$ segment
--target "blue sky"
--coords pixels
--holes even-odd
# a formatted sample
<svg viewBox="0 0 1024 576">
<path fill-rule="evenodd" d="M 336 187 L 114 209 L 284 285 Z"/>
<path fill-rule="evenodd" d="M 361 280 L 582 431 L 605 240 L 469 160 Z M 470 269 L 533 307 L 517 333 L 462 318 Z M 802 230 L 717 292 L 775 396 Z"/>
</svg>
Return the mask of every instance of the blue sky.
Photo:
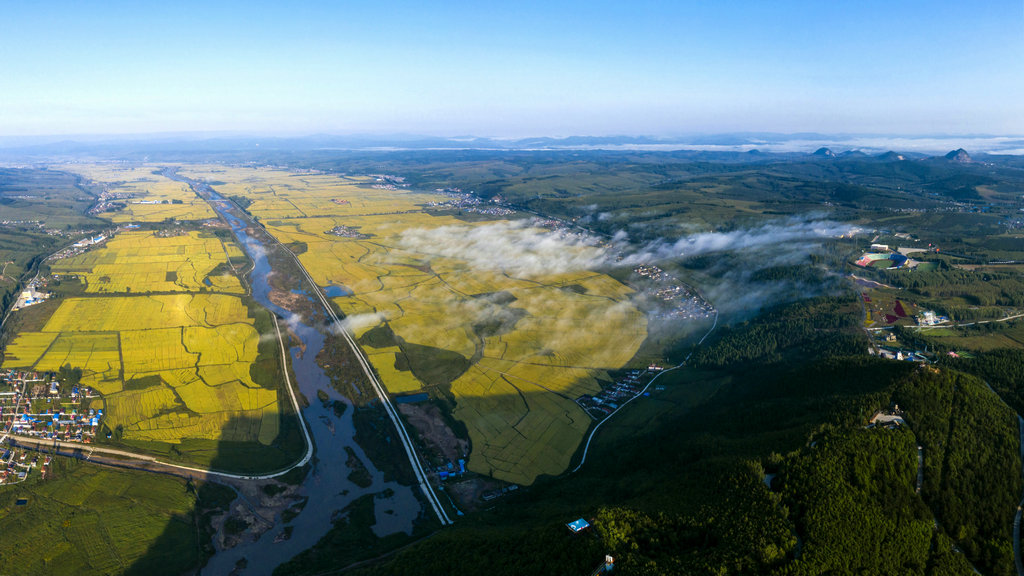
<svg viewBox="0 0 1024 576">
<path fill-rule="evenodd" d="M 266 134 L 355 133 L 404 133 L 506 137 L 623 134 L 668 135 L 749 131 L 917 134 L 1024 134 L 1024 0 L 842 2 L 778 1 L 486 2 L 306 2 L 297 7 L 277 2 L 15 2 L 6 3 L 0 27 L 0 135 L 230 131 Z"/>
</svg>

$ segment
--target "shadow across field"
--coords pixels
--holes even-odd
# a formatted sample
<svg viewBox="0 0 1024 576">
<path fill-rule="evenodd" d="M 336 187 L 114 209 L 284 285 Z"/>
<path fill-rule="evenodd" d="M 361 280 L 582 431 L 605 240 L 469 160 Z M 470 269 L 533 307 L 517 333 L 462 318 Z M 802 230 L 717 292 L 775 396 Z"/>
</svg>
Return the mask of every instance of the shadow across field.
<svg viewBox="0 0 1024 576">
<path fill-rule="evenodd" d="M 184 478 L 184 489 L 194 496 L 195 504 L 185 517 L 171 519 L 163 531 L 153 540 L 145 554 L 137 559 L 125 570 L 124 574 L 143 576 L 166 573 L 197 574 L 216 550 L 215 538 L 218 528 L 234 535 L 248 527 L 253 518 L 241 518 L 231 512 L 232 506 L 241 492 L 240 488 L 246 481 L 259 485 L 261 492 L 271 497 L 287 491 L 289 486 L 301 483 L 309 471 L 307 467 L 296 468 L 272 480 L 250 481 L 222 478 L 212 474 L 192 473 L 182 470 L 145 473 L 174 474 Z M 210 460 L 212 470 L 238 469 L 241 460 L 248 452 L 236 442 L 223 441 L 216 444 L 216 454 Z M 268 573 L 270 569 L 257 569 L 253 568 L 252 574 Z M 230 422 L 235 426 L 247 426 L 247 422 Z M 260 459 L 260 452 L 252 452 L 253 459 Z M 134 467 L 132 463 L 121 464 Z"/>
</svg>

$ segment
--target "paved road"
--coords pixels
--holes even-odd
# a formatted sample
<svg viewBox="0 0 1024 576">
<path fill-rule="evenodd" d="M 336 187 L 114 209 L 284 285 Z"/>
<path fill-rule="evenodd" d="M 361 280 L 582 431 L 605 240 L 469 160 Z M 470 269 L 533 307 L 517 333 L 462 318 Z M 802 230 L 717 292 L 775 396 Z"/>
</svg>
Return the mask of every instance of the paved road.
<svg viewBox="0 0 1024 576">
<path fill-rule="evenodd" d="M 428 478 L 409 435 L 386 391 L 374 372 L 368 360 L 330 304 L 323 292 L 294 253 L 266 231 L 239 208 L 238 213 L 252 225 L 264 231 L 269 240 L 277 245 L 291 257 L 312 288 L 315 294 L 332 321 L 332 326 L 338 334 L 342 335 L 350 347 L 358 361 L 362 370 L 370 382 L 394 426 L 415 474 L 420 488 L 442 525 L 450 525 L 452 521 L 444 508 Z M 198 194 L 196 183 L 190 180 L 184 179 Z M 234 204 L 229 198 L 224 201 Z M 210 188 L 204 184 L 198 185 L 203 187 Z"/>
<path fill-rule="evenodd" d="M 922 446 L 918 446 L 917 463 L 917 471 L 916 492 L 920 493 L 923 485 L 924 473 L 924 454 Z"/>
<path fill-rule="evenodd" d="M 338 334 L 343 336 L 359 362 L 363 372 L 371 383 L 386 412 L 393 423 L 414 471 L 421 489 L 442 525 L 450 525 L 452 521 L 444 508 L 428 478 L 409 435 L 386 391 L 374 372 L 363 351 L 354 340 L 350 332 L 334 311 L 320 288 L 313 280 L 295 254 L 282 244 L 278 243 L 294 260 L 313 288 L 315 294 L 332 320 L 332 326 Z"/>
<path fill-rule="evenodd" d="M 615 410 L 593 428 L 587 439 L 580 463 L 569 473 L 575 473 L 585 464 L 591 442 L 599 429 L 617 413 L 630 403 L 635 400 L 648 390 L 651 385 L 659 378 L 666 373 L 682 368 L 690 358 L 692 354 L 692 351 L 679 365 L 665 370 L 660 373 L 650 380 L 645 387 L 634 396 L 622 404 Z M 696 345 L 701 345 L 708 336 L 713 332 L 717 325 L 718 317 L 718 312 L 716 308 L 714 322 L 712 326 Z"/>
</svg>

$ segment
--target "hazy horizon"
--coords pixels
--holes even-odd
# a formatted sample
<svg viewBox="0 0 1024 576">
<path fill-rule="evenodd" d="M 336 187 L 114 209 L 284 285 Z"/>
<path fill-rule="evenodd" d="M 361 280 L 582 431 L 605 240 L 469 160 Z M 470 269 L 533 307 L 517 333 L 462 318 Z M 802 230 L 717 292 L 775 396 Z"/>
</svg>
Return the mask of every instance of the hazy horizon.
<svg viewBox="0 0 1024 576">
<path fill-rule="evenodd" d="M 232 132 L 169 132 L 149 134 L 101 134 L 14 136 L 0 136 L 0 155 L 22 154 L 47 156 L 86 153 L 114 154 L 125 145 L 135 145 L 139 150 L 160 154 L 163 146 L 193 150 L 265 149 L 270 152 L 280 146 L 291 149 L 372 151 L 429 150 L 590 150 L 668 152 L 675 151 L 794 153 L 809 153 L 824 147 L 839 153 L 853 151 L 874 154 L 891 151 L 924 155 L 940 155 L 963 147 L 970 153 L 1024 155 L 1024 136 L 966 135 L 926 135 L 818 134 L 814 133 L 780 134 L 746 132 L 655 137 L 647 135 L 590 135 L 556 136 L 536 135 L 530 138 L 518 139 L 468 135 L 449 137 L 421 134 L 279 134 Z"/>
<path fill-rule="evenodd" d="M 290 6 L 256 2 L 184 3 L 154 6 L 121 1 L 92 5 L 68 2 L 10 5 L 0 26 L 5 80 L 0 89 L 0 136 L 207 132 L 298 134 L 331 133 L 434 134 L 445 137 L 468 134 L 499 138 L 587 134 L 640 134 L 659 136 L 745 132 L 888 134 L 1024 134 L 1024 77 L 1019 56 L 1024 50 L 1024 5 L 1002 0 L 966 9 L 962 3 L 919 1 L 894 4 L 875 1 L 848 5 L 803 1 L 715 4 L 699 2 L 553 3 L 529 2 L 487 6 L 462 1 L 432 5 L 395 1 L 364 6 L 319 2 Z"/>
</svg>

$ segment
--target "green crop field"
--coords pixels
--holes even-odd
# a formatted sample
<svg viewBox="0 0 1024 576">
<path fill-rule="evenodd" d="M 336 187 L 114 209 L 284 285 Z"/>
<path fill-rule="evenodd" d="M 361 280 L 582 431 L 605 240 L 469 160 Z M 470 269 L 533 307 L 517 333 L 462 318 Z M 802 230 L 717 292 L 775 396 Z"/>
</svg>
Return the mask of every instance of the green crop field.
<svg viewBox="0 0 1024 576">
<path fill-rule="evenodd" d="M 28 481 L 0 490 L 0 530 L 4 535 L 4 549 L 0 556 L 0 574 L 60 575 L 65 574 L 90 575 L 141 573 L 144 565 L 150 573 L 181 573 L 197 565 L 202 542 L 193 517 L 197 497 L 186 489 L 186 481 L 161 475 L 112 469 L 57 457 L 48 467 L 48 478 L 42 481 L 35 470 Z M 156 552 L 151 549 L 158 538 L 162 548 Z"/>
<path fill-rule="evenodd" d="M 512 482 L 530 485 L 539 475 L 562 473 L 590 425 L 591 419 L 574 401 L 579 395 L 599 392 L 598 378 L 608 380 L 607 369 L 618 369 L 630 361 L 646 337 L 646 317 L 630 302 L 631 289 L 604 274 L 581 267 L 566 271 L 543 269 L 511 272 L 482 265 L 466 255 L 434 253 L 410 239 L 415 234 L 445 234 L 455 239 L 469 234 L 491 234 L 493 222 L 466 223 L 452 215 L 434 215 L 423 208 L 445 197 L 374 187 L 371 180 L 267 170 L 216 167 L 188 169 L 188 175 L 225 183 L 214 186 L 223 195 L 241 195 L 252 200 L 248 208 L 281 243 L 305 245 L 299 258 L 318 284 L 343 286 L 353 294 L 332 300 L 350 319 L 383 383 L 393 395 L 423 390 L 455 400 L 454 417 L 465 424 L 473 445 L 468 468 Z M 518 227 L 505 229 L 501 220 L 493 232 L 538 240 L 549 237 L 546 230 Z M 574 245 L 570 250 L 582 260 L 591 255 L 591 247 Z M 329 232 L 340 225 L 359 232 L 344 238 Z"/>
</svg>

